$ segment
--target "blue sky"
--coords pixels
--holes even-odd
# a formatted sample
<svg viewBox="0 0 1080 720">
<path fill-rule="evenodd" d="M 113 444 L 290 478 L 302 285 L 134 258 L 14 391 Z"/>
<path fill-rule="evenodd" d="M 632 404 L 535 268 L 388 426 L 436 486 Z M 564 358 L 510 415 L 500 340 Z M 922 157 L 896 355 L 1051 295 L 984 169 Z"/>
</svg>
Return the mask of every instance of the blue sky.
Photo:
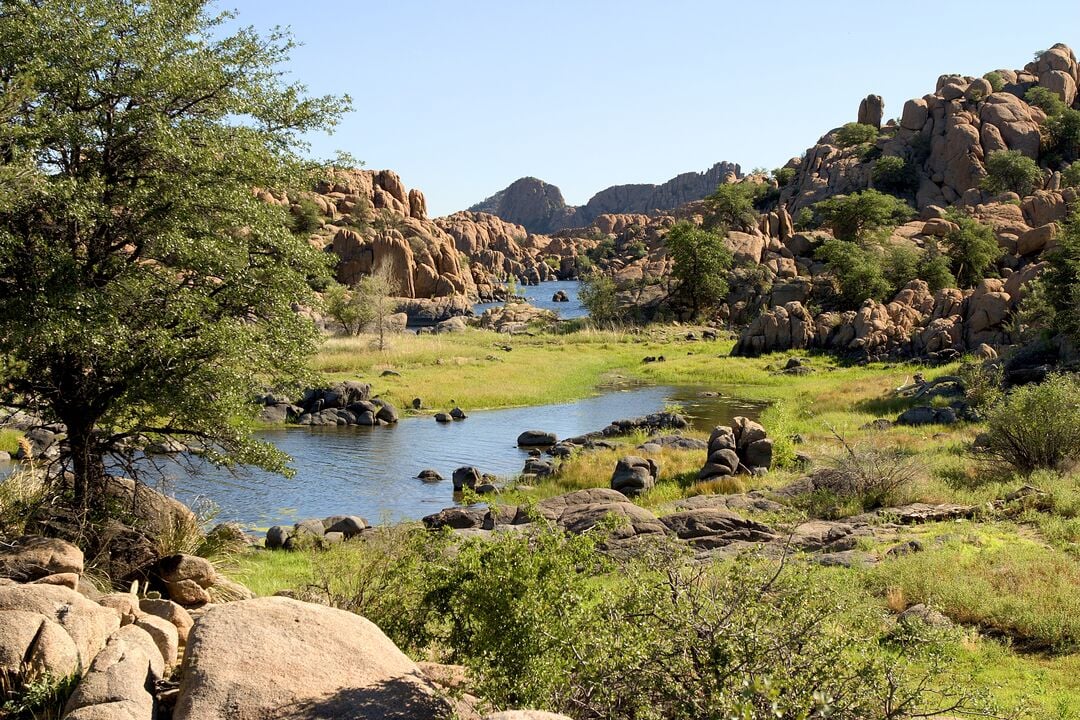
<svg viewBox="0 0 1080 720">
<path fill-rule="evenodd" d="M 584 203 L 592 193 L 615 183 L 660 182 L 682 171 L 703 170 L 721 159 L 771 169 L 800 154 L 827 130 L 855 119 L 859 100 L 871 92 L 884 96 L 886 117 L 899 116 L 904 100 L 931 92 L 940 73 L 979 74 L 1001 67 L 1020 68 L 1039 50 L 1061 41 L 1080 48 L 1080 3 L 1075 0 L 1028 4 L 995 1 L 821 2 L 708 2 L 704 0 L 578 0 L 438 2 L 434 0 L 224 0 L 217 7 L 237 10 L 240 22 L 262 29 L 289 25 L 300 43 L 287 70 L 317 93 L 349 93 L 355 106 L 332 137 L 311 137 L 314 153 L 323 158 L 345 149 L 372 169 L 393 168 L 408 186 L 423 189 L 433 216 L 463 209 L 528 174 L 558 185 L 571 204 Z"/>
</svg>

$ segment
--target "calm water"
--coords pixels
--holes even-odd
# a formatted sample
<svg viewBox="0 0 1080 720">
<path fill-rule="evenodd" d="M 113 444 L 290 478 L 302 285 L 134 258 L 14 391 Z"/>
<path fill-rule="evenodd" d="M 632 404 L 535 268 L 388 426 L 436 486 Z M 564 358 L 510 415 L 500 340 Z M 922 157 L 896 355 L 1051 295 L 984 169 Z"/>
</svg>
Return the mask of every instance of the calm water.
<svg viewBox="0 0 1080 720">
<path fill-rule="evenodd" d="M 586 317 L 589 313 L 580 303 L 578 296 L 579 281 L 553 281 L 531 286 L 519 285 L 517 289 L 517 293 L 524 296 L 530 304 L 536 307 L 556 312 L 563 319 Z M 473 310 L 478 317 L 487 309 L 494 307 L 499 307 L 504 303 L 482 303 L 474 305 Z M 552 297 L 560 289 L 569 297 L 569 302 L 553 302 Z"/>
<path fill-rule="evenodd" d="M 403 418 L 396 426 L 344 428 L 292 428 L 262 432 L 262 436 L 293 457 L 296 475 L 290 479 L 259 471 L 231 473 L 203 464 L 195 474 L 180 471 L 178 465 L 165 469 L 170 478 L 165 489 L 188 504 L 211 499 L 220 509 L 218 520 L 235 520 L 257 528 L 336 514 L 358 514 L 374 522 L 416 519 L 453 504 L 451 474 L 455 468 L 471 464 L 490 474 L 509 475 L 520 472 L 528 453 L 516 447 L 516 436 L 527 429 L 552 431 L 561 439 L 600 429 L 614 420 L 656 412 L 672 401 L 682 404 L 698 429 L 706 430 L 737 415 L 756 416 L 762 407 L 723 397 L 702 398 L 696 388 L 642 387 L 608 392 L 597 397 L 560 405 L 471 412 L 467 420 L 446 424 L 436 423 L 432 417 Z M 429 485 L 415 478 L 419 470 L 436 468 L 447 480 Z"/>
</svg>

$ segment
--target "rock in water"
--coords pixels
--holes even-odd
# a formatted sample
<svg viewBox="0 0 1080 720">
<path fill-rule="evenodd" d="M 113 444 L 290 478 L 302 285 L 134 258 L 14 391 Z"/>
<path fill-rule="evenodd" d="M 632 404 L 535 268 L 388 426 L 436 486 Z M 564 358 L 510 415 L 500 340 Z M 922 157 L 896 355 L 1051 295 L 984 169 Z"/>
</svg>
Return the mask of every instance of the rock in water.
<svg viewBox="0 0 1080 720">
<path fill-rule="evenodd" d="M 226 720 L 239 717 L 291 720 L 322 718 L 396 718 L 402 720 L 450 718 L 456 711 L 423 676 L 416 664 L 402 653 L 371 621 L 352 613 L 282 597 L 269 597 L 230 603 L 209 609 L 191 631 L 181 673 L 181 682 L 173 720 Z"/>
</svg>

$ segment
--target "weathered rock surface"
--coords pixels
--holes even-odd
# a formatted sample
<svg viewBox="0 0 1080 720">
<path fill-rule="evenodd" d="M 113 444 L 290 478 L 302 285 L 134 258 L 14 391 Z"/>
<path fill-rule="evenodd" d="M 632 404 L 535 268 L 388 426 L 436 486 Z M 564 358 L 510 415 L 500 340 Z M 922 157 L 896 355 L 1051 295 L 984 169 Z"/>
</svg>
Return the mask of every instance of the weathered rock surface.
<svg viewBox="0 0 1080 720">
<path fill-rule="evenodd" d="M 382 718 L 415 719 L 449 718 L 458 709 L 444 699 L 418 668 L 372 622 L 352 613 L 275 596 L 226 604 L 207 611 L 191 632 L 181 671 L 181 683 L 173 720 L 225 720 L 238 717 L 288 719 L 331 718 Z"/>
<path fill-rule="evenodd" d="M 611 488 L 629 497 L 635 497 L 652 488 L 656 483 L 659 470 L 659 466 L 653 459 L 634 456 L 626 456 L 618 460 L 610 482 Z"/>
<path fill-rule="evenodd" d="M 8 542 L 0 544 L 0 577 L 6 577 L 21 582 L 29 581 L 61 573 L 73 573 L 77 575 L 83 572 L 84 557 L 82 551 L 73 544 L 60 539 L 36 536 L 22 536 Z"/>
</svg>

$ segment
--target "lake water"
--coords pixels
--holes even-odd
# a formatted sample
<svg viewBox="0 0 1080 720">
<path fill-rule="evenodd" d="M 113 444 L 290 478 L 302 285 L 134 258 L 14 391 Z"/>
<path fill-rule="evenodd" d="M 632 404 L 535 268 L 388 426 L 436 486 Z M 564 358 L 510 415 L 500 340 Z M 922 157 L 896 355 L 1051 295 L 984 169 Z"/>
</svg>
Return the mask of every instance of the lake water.
<svg viewBox="0 0 1080 720">
<path fill-rule="evenodd" d="M 358 514 L 375 523 L 416 519 L 454 504 L 450 478 L 455 468 L 473 464 L 483 472 L 506 476 L 520 472 L 528 453 L 516 447 L 516 436 L 526 429 L 552 431 L 561 439 L 599 430 L 614 420 L 643 415 L 663 409 L 668 403 L 680 403 L 698 430 L 707 430 L 738 415 L 756 417 L 762 406 L 724 397 L 701 397 L 699 388 L 639 387 L 606 392 L 599 396 L 565 404 L 471 412 L 466 420 L 447 424 L 436 423 L 432 417 L 405 418 L 395 425 L 379 427 L 285 428 L 260 434 L 294 458 L 295 477 L 287 478 L 261 471 L 245 470 L 232 474 L 194 459 L 196 473 L 181 471 L 178 465 L 167 461 L 165 490 L 185 502 L 196 505 L 208 499 L 219 507 L 218 521 L 234 520 L 256 528 L 337 514 Z M 437 469 L 447 480 L 429 485 L 414 477 L 425 468 Z"/>
<path fill-rule="evenodd" d="M 581 304 L 578 297 L 579 281 L 552 281 L 530 286 L 526 285 L 518 285 L 517 294 L 525 297 L 528 303 L 536 307 L 556 312 L 563 319 L 570 319 L 586 317 L 589 313 Z M 474 305 L 473 310 L 477 317 L 489 308 L 500 307 L 504 303 L 482 303 Z M 552 302 L 552 296 L 561 289 L 568 296 L 569 302 Z"/>
</svg>

